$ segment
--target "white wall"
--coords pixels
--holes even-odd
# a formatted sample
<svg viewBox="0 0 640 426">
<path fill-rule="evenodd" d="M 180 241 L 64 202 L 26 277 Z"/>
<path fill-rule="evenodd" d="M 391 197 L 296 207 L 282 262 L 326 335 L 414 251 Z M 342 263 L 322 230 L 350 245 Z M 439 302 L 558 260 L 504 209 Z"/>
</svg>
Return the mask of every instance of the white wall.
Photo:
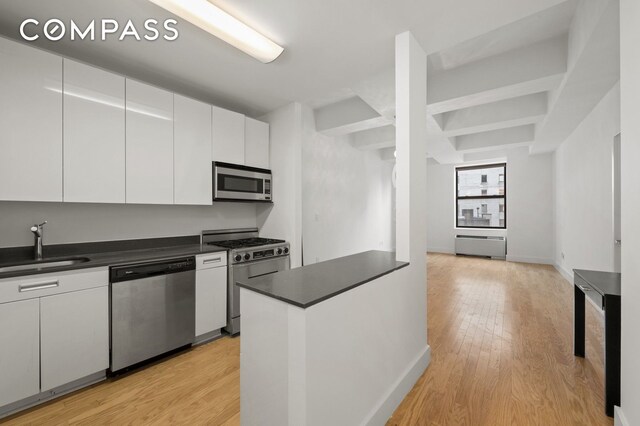
<svg viewBox="0 0 640 426">
<path fill-rule="evenodd" d="M 562 269 L 565 276 L 571 277 L 573 268 L 615 271 L 613 224 L 613 178 L 612 161 L 614 137 L 620 132 L 620 87 L 617 83 L 585 119 L 561 145 L 555 153 L 556 197 L 556 243 L 555 264 Z"/>
<path fill-rule="evenodd" d="M 55 244 L 109 240 L 148 238 L 169 236 L 196 235 L 206 229 L 218 229 L 256 226 L 256 215 L 255 206 L 250 204 L 217 203 L 213 206 L 142 205 L 90 204 L 61 203 L 8 202 L 0 202 L 0 247 L 25 246 L 33 244 L 33 234 L 28 230 L 33 224 L 48 220 L 44 233 L 44 244 Z"/>
<path fill-rule="evenodd" d="M 640 264 L 638 257 L 640 250 L 640 222 L 637 215 L 640 210 L 640 192 L 638 188 L 640 181 L 640 120 L 638 116 L 640 108 L 640 55 L 637 50 L 640 45 L 640 2 L 636 0 L 620 0 L 621 12 L 621 124 L 622 218 L 622 325 L 621 406 L 628 425 L 640 425 L 640 364 L 637 357 L 640 352 L 640 278 Z"/>
<path fill-rule="evenodd" d="M 482 229 L 478 230 L 470 229 L 455 229 L 456 208 L 455 201 L 455 165 L 449 164 L 439 164 L 430 158 L 427 162 L 427 249 L 431 252 L 454 253 L 454 239 L 456 234 L 477 235 L 491 235 L 506 236 L 508 231 L 500 230 Z M 507 205 L 507 227 L 511 218 L 509 207 Z M 511 183 L 507 175 L 507 191 L 511 187 Z M 507 166 L 508 174 L 510 168 Z"/>
<path fill-rule="evenodd" d="M 302 214 L 301 163 L 302 159 L 301 146 L 301 130 L 302 126 L 301 105 L 297 103 L 293 103 L 266 114 L 261 120 L 270 123 L 270 160 L 273 177 L 272 188 L 274 205 L 261 205 L 257 207 L 258 216 L 257 221 L 262 235 L 266 237 L 285 239 L 290 243 L 291 257 L 291 268 L 298 267 L 302 265 Z"/>
<path fill-rule="evenodd" d="M 303 105 L 302 156 L 302 224 L 304 265 L 370 250 L 393 250 L 395 246 L 395 223 L 392 215 L 394 207 L 394 192 L 391 182 L 393 163 L 382 161 L 377 150 L 360 151 L 351 145 L 347 136 L 332 137 L 316 132 L 313 111 Z"/>
<path fill-rule="evenodd" d="M 552 154 L 529 155 L 526 148 L 508 150 L 507 159 L 507 229 L 508 260 L 536 263 L 553 263 L 554 247 L 554 208 L 553 183 L 554 179 Z"/>
<path fill-rule="evenodd" d="M 507 235 L 507 260 L 540 263 L 553 263 L 554 256 L 553 173 L 552 154 L 529 155 L 527 147 L 521 147 L 507 150 L 507 230 L 469 229 L 455 229 L 455 165 L 440 165 L 431 160 L 427 161 L 427 247 L 429 251 L 450 253 L 454 253 L 454 239 L 456 234 L 479 235 Z"/>
</svg>

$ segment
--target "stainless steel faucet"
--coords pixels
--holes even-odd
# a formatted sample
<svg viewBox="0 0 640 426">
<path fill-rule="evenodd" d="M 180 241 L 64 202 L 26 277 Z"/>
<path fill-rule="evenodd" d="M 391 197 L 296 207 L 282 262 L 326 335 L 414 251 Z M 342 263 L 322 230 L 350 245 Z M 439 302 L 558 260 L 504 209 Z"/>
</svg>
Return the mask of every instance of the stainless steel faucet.
<svg viewBox="0 0 640 426">
<path fill-rule="evenodd" d="M 39 224 L 35 224 L 29 229 L 33 232 L 34 236 L 34 256 L 36 260 L 41 260 L 43 257 L 43 226 L 47 223 L 46 219 L 43 223 Z"/>
</svg>

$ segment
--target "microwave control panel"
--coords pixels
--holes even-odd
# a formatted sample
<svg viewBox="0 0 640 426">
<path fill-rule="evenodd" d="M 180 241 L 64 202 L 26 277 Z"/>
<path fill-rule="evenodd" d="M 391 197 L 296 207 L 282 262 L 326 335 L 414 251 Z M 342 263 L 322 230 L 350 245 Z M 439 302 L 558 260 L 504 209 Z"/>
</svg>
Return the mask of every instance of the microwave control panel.
<svg viewBox="0 0 640 426">
<path fill-rule="evenodd" d="M 271 180 L 267 179 L 265 179 L 264 182 L 264 189 L 265 199 L 270 200 L 271 198 Z"/>
</svg>

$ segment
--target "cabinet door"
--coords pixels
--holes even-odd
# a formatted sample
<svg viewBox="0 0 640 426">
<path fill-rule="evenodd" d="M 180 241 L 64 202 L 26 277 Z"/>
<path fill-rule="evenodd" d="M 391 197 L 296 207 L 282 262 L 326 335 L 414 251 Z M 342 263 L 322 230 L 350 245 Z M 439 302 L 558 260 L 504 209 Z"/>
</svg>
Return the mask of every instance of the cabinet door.
<svg viewBox="0 0 640 426">
<path fill-rule="evenodd" d="M 200 336 L 204 334 L 221 328 L 226 326 L 227 314 L 227 267 L 216 267 L 196 271 L 196 336 Z"/>
<path fill-rule="evenodd" d="M 174 95 L 174 166 L 175 179 L 174 200 L 175 204 L 211 205 L 212 201 L 211 126 L 211 106 L 195 100 L 178 95 Z"/>
<path fill-rule="evenodd" d="M 125 113 L 124 109 L 125 81 L 123 77 L 89 66 L 65 59 L 64 66 L 64 201 L 77 202 L 92 202 L 125 203 Z"/>
<path fill-rule="evenodd" d="M 173 93 L 141 83 L 126 79 L 126 203 L 156 204 L 173 204 L 174 193 L 173 186 L 174 177 L 173 172 Z"/>
<path fill-rule="evenodd" d="M 245 123 L 245 164 L 249 166 L 267 169 L 270 169 L 269 144 L 269 124 L 247 117 Z"/>
<path fill-rule="evenodd" d="M 245 117 L 241 114 L 220 108 L 214 106 L 212 115 L 213 119 L 213 160 L 223 162 L 244 165 L 245 157 Z"/>
<path fill-rule="evenodd" d="M 1 38 L 0 40 L 0 200 L 51 201 L 62 201 L 62 59 L 46 52 Z"/>
<path fill-rule="evenodd" d="M 39 324 L 39 298 L 22 301 L 0 304 L 0 364 L 0 407 L 40 393 Z"/>
<path fill-rule="evenodd" d="M 41 356 L 41 390 L 45 391 L 107 369 L 109 364 L 108 286 L 40 298 Z"/>
</svg>

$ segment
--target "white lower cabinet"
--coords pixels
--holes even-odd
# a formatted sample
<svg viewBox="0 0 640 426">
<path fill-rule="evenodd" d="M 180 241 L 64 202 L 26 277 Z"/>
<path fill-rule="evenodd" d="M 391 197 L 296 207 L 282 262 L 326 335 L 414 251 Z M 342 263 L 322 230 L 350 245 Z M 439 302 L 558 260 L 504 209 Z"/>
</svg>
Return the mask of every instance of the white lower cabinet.
<svg viewBox="0 0 640 426">
<path fill-rule="evenodd" d="M 0 417 L 10 411 L 21 408 L 20 404 L 28 404 L 53 396 L 52 390 L 74 382 L 105 371 L 109 365 L 109 327 L 108 268 L 95 268 L 52 274 L 41 274 L 0 280 Z"/>
<path fill-rule="evenodd" d="M 109 367 L 108 286 L 40 298 L 41 362 L 41 391 L 46 391 L 85 377 Z"/>
<path fill-rule="evenodd" d="M 197 270 L 196 271 L 196 342 L 199 337 L 218 330 L 226 326 L 227 320 L 227 269 L 226 252 L 220 252 L 196 257 Z"/>
<path fill-rule="evenodd" d="M 0 304 L 0 364 L 0 407 L 37 394 L 40 390 L 40 378 L 39 335 L 40 331 L 39 320 L 39 299 L 27 300 Z"/>
</svg>

